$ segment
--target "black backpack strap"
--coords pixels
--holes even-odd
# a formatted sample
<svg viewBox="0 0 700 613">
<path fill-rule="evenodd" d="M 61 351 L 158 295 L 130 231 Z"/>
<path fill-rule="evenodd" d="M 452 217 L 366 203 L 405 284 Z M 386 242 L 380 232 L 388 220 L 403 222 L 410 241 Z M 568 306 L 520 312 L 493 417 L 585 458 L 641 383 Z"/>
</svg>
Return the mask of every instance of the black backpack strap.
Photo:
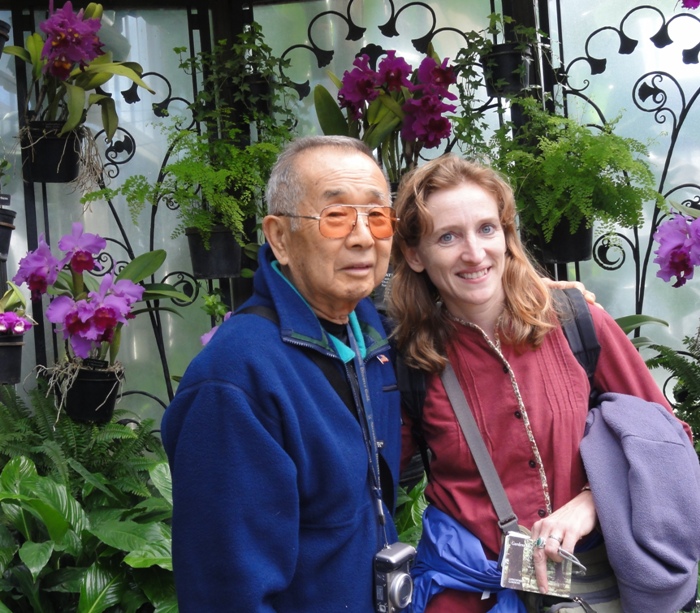
<svg viewBox="0 0 700 613">
<path fill-rule="evenodd" d="M 563 331 L 574 355 L 586 372 L 593 392 L 593 380 L 601 348 L 597 338 L 591 314 L 583 294 L 578 290 L 571 288 L 563 290 L 556 290 L 556 299 L 562 310 L 561 323 Z"/>
<path fill-rule="evenodd" d="M 422 425 L 423 407 L 426 395 L 425 373 L 421 370 L 407 365 L 402 354 L 397 350 L 395 364 L 397 383 L 401 397 L 402 405 L 407 415 L 412 419 L 412 435 L 418 446 L 424 469 L 429 479 L 430 475 L 429 467 L 430 461 L 429 449 L 423 433 Z"/>
</svg>

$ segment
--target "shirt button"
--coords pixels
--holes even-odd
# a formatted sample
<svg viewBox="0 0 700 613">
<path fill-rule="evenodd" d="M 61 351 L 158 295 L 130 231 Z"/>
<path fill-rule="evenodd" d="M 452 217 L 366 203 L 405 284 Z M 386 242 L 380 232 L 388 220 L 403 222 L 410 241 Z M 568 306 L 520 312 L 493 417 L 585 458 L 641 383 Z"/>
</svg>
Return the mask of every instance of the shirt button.
<svg viewBox="0 0 700 613">
<path fill-rule="evenodd" d="M 529 466 L 532 468 L 536 468 L 536 462 L 534 460 L 530 460 L 529 462 Z"/>
<path fill-rule="evenodd" d="M 544 518 L 546 515 L 546 511 L 543 509 L 539 509 L 538 512 L 539 517 Z"/>
<path fill-rule="evenodd" d="M 514 414 L 515 418 L 520 419 L 522 418 L 522 415 L 520 411 L 515 411 Z"/>
</svg>

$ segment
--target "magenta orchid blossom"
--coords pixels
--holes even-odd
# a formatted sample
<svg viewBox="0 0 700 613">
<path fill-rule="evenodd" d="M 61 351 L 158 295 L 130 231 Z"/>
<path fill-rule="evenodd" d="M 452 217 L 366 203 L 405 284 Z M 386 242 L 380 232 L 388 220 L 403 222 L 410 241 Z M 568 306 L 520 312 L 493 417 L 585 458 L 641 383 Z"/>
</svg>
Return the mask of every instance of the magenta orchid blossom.
<svg viewBox="0 0 700 613">
<path fill-rule="evenodd" d="M 221 325 L 216 325 L 211 328 L 211 330 L 200 337 L 201 344 L 205 347 L 211 339 L 218 330 Z M 231 310 L 224 315 L 223 320 L 225 322 L 231 317 L 232 313 Z"/>
<path fill-rule="evenodd" d="M 436 148 L 451 135 L 451 124 L 447 114 L 456 110 L 456 106 L 447 102 L 456 100 L 457 96 L 448 90 L 456 81 L 456 74 L 446 58 L 441 63 L 427 55 L 415 70 L 405 59 L 396 55 L 396 51 L 390 49 L 379 62 L 376 71 L 370 65 L 370 56 L 363 54 L 354 60 L 352 69 L 343 74 L 337 98 L 337 106 L 347 112 L 348 134 L 360 138 L 373 149 L 380 148 L 382 162 L 391 181 L 398 182 L 404 172 L 416 166 L 421 148 Z M 338 112 L 330 107 L 334 103 L 330 95 L 316 97 L 316 110 L 322 129 L 333 129 L 328 119 Z"/>
<path fill-rule="evenodd" d="M 23 334 L 29 330 L 32 326 L 32 322 L 14 312 L 13 311 L 0 313 L 0 335 L 12 335 Z"/>
<path fill-rule="evenodd" d="M 689 9 L 693 10 L 698 8 L 700 5 L 700 0 L 682 0 L 681 4 L 683 8 Z"/>
<path fill-rule="evenodd" d="M 653 261 L 661 266 L 656 275 L 668 283 L 674 275 L 677 281 L 671 286 L 677 288 L 682 286 L 689 280 L 693 278 L 695 266 L 700 266 L 700 219 L 677 214 L 658 226 L 653 238 L 659 245 L 658 249 L 653 253 L 658 256 Z"/>
<path fill-rule="evenodd" d="M 41 121 L 60 122 L 62 135 L 82 127 L 87 117 L 87 112 L 93 104 L 101 107 L 102 124 L 107 139 L 111 141 L 118 127 L 118 117 L 114 98 L 100 88 L 116 75 L 127 78 L 142 88 L 155 93 L 141 78 L 144 69 L 136 62 L 114 62 L 99 37 L 104 8 L 100 3 L 90 2 L 85 8 L 75 12 L 70 0 L 66 1 L 62 8 L 54 10 L 54 2 L 49 0 L 49 17 L 38 25 L 40 31 L 29 34 L 24 46 L 6 45 L 3 53 L 14 55 L 31 67 L 32 82 L 29 87 L 24 112 L 26 121 Z M 81 128 L 83 136 L 88 131 Z"/>
<path fill-rule="evenodd" d="M 45 312 L 46 317 L 63 335 L 74 355 L 83 359 L 90 357 L 104 359 L 108 350 L 113 363 L 118 349 L 121 329 L 133 316 L 132 309 L 134 304 L 143 299 L 145 288 L 128 278 L 115 279 L 111 273 L 103 276 L 97 290 L 90 291 L 86 283 L 85 274 L 102 269 L 96 258 L 106 246 L 106 240 L 98 235 L 85 232 L 81 223 L 77 222 L 72 225 L 72 232 L 59 239 L 58 245 L 63 253 L 61 259 L 54 257 L 42 234 L 37 249 L 20 260 L 19 269 L 13 280 L 16 284 L 27 283 L 32 293 L 32 300 L 40 299 L 43 294 L 50 293 L 55 296 Z"/>
<path fill-rule="evenodd" d="M 103 45 L 97 35 L 101 27 L 101 22 L 99 18 L 85 18 L 83 8 L 76 14 L 73 10 L 72 4 L 69 0 L 64 4 L 63 8 L 54 12 L 53 7 L 53 0 L 49 7 L 50 18 L 40 24 L 40 28 L 47 36 L 40 56 L 47 61 L 42 70 L 63 81 L 68 79 L 72 70 L 76 65 L 83 69 L 94 59 L 105 52 L 101 49 Z"/>
</svg>

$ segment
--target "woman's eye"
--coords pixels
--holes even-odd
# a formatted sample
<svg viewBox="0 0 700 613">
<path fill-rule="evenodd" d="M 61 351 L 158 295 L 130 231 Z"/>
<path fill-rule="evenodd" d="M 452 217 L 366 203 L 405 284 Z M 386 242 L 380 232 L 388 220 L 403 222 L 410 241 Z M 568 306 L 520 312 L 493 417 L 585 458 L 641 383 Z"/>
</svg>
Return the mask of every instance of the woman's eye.
<svg viewBox="0 0 700 613">
<path fill-rule="evenodd" d="M 439 243 L 443 244 L 451 242 L 454 238 L 454 234 L 452 233 L 447 233 L 442 235 L 441 235 L 438 240 Z"/>
<path fill-rule="evenodd" d="M 495 232 L 495 226 L 491 224 L 487 224 L 482 227 L 482 233 L 487 234 L 491 234 Z"/>
</svg>

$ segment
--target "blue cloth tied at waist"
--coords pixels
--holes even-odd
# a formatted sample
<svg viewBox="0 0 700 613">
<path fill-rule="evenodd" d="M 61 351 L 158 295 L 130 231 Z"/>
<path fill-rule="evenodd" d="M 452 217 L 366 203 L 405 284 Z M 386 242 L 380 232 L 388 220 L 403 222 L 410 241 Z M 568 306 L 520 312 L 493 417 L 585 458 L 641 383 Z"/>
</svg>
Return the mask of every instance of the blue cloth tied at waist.
<svg viewBox="0 0 700 613">
<path fill-rule="evenodd" d="M 488 591 L 497 595 L 497 603 L 488 613 L 526 613 L 526 608 L 515 591 L 500 586 L 501 572 L 496 561 L 488 560 L 485 555 L 480 541 L 468 530 L 455 520 L 430 504 L 423 515 L 423 533 L 418 548 L 416 562 L 412 571 L 414 589 L 412 613 L 423 613 L 429 601 L 432 597 L 446 589 L 475 592 Z"/>
</svg>

